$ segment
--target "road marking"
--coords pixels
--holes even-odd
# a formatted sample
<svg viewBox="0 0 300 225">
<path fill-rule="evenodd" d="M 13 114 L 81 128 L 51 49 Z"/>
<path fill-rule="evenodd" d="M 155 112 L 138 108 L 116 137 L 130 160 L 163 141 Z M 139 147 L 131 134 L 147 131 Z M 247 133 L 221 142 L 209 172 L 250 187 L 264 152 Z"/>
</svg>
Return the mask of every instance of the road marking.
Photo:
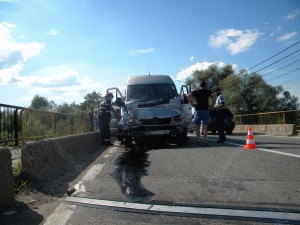
<svg viewBox="0 0 300 225">
<path fill-rule="evenodd" d="M 279 154 L 293 157 L 300 158 L 300 155 L 289 153 L 277 151 L 272 150 L 268 149 L 260 148 L 255 148 L 257 149 L 253 149 L 253 150 L 257 150 L 269 152 L 277 154 Z M 228 144 L 240 147 L 244 147 L 244 145 L 234 143 L 226 141 L 226 142 L 223 143 Z M 207 140 L 216 141 L 213 139 L 209 139 Z M 250 151 L 251 151 L 251 150 L 247 150 Z"/>
<path fill-rule="evenodd" d="M 114 154 L 116 152 L 117 148 L 118 147 L 111 147 L 107 153 L 110 154 Z"/>
<path fill-rule="evenodd" d="M 44 224 L 45 225 L 51 225 L 55 224 L 59 225 L 63 225 L 67 224 L 68 221 L 74 212 L 76 205 L 69 205 L 61 203 L 55 210 L 55 212 L 49 216 Z"/>
<path fill-rule="evenodd" d="M 83 181 L 90 181 L 94 179 L 100 172 L 104 166 L 106 164 L 95 164 L 97 165 L 93 165 L 87 172 L 84 176 L 82 180 Z"/>
<path fill-rule="evenodd" d="M 102 157 L 106 159 L 110 157 L 112 156 L 110 154 L 106 154 Z"/>
<path fill-rule="evenodd" d="M 159 204 L 133 203 L 129 202 L 115 201 L 95 199 L 84 198 L 74 197 L 69 197 L 64 200 L 67 202 L 74 203 L 78 203 L 86 205 L 94 205 L 106 207 L 112 207 L 118 209 L 127 209 L 140 211 L 152 213 L 174 213 L 183 214 L 191 216 L 193 215 L 197 216 L 225 216 L 229 217 L 257 219 L 262 220 L 262 219 L 275 220 L 279 220 L 300 221 L 300 213 L 296 212 L 289 212 L 277 211 L 273 209 L 272 211 L 265 210 L 249 209 L 241 209 L 219 208 L 206 207 L 184 206 L 158 205 Z"/>
<path fill-rule="evenodd" d="M 78 183 L 74 185 L 75 190 L 76 190 L 74 194 L 77 194 L 81 192 L 86 192 L 87 190 L 86 186 L 83 184 L 85 180 L 86 181 L 90 181 L 94 179 L 100 172 L 103 168 L 105 164 L 96 164 L 91 167 L 84 176 Z"/>
</svg>

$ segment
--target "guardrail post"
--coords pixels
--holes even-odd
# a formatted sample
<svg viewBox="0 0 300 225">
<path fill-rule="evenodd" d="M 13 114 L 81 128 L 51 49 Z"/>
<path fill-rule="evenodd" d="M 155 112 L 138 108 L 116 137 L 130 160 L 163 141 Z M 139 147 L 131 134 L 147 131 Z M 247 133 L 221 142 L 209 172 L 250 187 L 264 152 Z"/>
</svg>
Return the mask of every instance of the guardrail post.
<svg viewBox="0 0 300 225">
<path fill-rule="evenodd" d="M 18 109 L 15 109 L 14 112 L 14 134 L 15 142 L 15 146 L 18 146 L 19 134 L 18 136 L 19 130 L 19 124 L 18 113 Z"/>
</svg>

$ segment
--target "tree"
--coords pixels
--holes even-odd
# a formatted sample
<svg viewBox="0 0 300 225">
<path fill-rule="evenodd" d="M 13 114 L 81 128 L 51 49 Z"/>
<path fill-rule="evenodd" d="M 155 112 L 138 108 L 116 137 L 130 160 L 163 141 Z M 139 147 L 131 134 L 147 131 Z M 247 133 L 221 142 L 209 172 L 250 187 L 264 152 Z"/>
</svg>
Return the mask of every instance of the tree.
<svg viewBox="0 0 300 225">
<path fill-rule="evenodd" d="M 283 98 L 282 96 L 279 100 L 278 109 L 280 111 L 297 110 L 299 109 L 299 107 L 298 98 L 294 96 L 291 96 L 289 91 L 284 91 L 283 94 Z"/>
<path fill-rule="evenodd" d="M 49 108 L 51 105 L 49 101 L 44 97 L 37 95 L 35 95 L 31 102 L 31 104 L 30 108 L 39 109 L 45 110 L 49 109 Z"/>
<path fill-rule="evenodd" d="M 285 92 L 281 86 L 272 86 L 266 83 L 262 76 L 256 73 L 249 74 L 246 70 L 242 70 L 237 74 L 235 74 L 232 65 L 227 65 L 221 68 L 216 65 L 212 65 L 207 70 L 195 71 L 190 78 L 186 79 L 186 84 L 191 84 L 193 89 L 197 89 L 201 81 L 206 81 L 208 89 L 216 85 L 220 86 L 226 99 L 226 104 L 234 114 L 247 114 L 265 112 L 269 112 L 281 110 L 290 110 L 299 108 L 298 97 L 290 96 L 289 92 Z M 283 98 L 279 97 L 281 93 L 283 93 Z"/>
<path fill-rule="evenodd" d="M 87 94 L 84 98 L 85 100 L 80 105 L 81 110 L 85 111 L 91 107 L 92 105 L 94 108 L 98 108 L 100 103 L 101 102 L 103 98 L 99 92 L 98 93 L 94 91 L 91 93 Z"/>
<path fill-rule="evenodd" d="M 188 78 L 186 81 L 187 84 L 192 84 L 192 89 L 196 89 L 198 88 L 201 81 L 206 81 L 207 85 L 208 88 L 212 88 L 215 85 L 219 85 L 221 81 L 232 75 L 234 75 L 234 71 L 232 65 L 224 65 L 226 66 L 220 68 L 216 65 L 211 65 L 205 70 L 197 70 L 192 74 L 192 78 Z"/>
</svg>

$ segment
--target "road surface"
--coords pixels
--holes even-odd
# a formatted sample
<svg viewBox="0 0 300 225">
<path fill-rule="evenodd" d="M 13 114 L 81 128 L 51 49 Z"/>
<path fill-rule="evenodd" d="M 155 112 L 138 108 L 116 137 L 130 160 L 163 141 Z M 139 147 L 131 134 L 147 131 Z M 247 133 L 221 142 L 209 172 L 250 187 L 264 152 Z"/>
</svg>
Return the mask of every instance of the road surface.
<svg viewBox="0 0 300 225">
<path fill-rule="evenodd" d="M 256 149 L 244 150 L 247 137 L 246 133 L 227 135 L 227 142 L 223 144 L 216 144 L 217 135 L 208 135 L 208 147 L 197 147 L 195 134 L 190 134 L 188 142 L 184 146 L 170 145 L 163 148 L 150 149 L 140 154 L 134 154 L 125 150 L 123 146 L 113 146 L 109 148 L 100 156 L 74 181 L 75 193 L 63 200 L 52 215 L 48 217 L 45 224 L 100 224 L 260 224 L 264 222 L 282 223 L 287 222 L 300 224 L 300 137 L 279 137 L 254 134 Z"/>
</svg>

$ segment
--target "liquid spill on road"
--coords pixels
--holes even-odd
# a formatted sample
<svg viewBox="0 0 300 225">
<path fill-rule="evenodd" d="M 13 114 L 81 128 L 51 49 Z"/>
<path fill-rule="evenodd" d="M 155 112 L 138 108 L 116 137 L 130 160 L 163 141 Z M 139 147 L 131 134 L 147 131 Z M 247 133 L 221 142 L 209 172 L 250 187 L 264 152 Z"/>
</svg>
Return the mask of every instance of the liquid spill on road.
<svg viewBox="0 0 300 225">
<path fill-rule="evenodd" d="M 142 202 L 140 201 L 146 201 L 155 194 L 148 190 L 142 185 L 141 178 L 148 175 L 147 168 L 150 164 L 148 160 L 149 153 L 142 151 L 140 152 L 126 151 L 117 159 L 115 163 L 117 167 L 114 173 L 114 177 L 117 181 L 120 187 L 122 193 L 131 200 Z"/>
</svg>

